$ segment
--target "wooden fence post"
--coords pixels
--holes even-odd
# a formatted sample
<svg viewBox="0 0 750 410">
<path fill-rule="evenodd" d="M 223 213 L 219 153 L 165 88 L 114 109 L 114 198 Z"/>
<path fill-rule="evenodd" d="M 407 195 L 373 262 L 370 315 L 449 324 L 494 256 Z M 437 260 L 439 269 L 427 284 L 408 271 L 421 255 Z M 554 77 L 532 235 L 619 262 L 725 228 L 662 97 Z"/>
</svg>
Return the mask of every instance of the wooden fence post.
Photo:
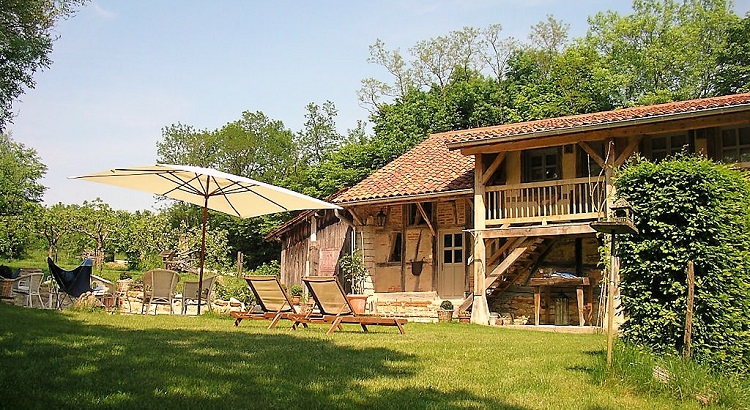
<svg viewBox="0 0 750 410">
<path fill-rule="evenodd" d="M 244 264 L 244 256 L 242 252 L 238 250 L 237 255 L 237 276 L 242 276 Z"/>
<path fill-rule="evenodd" d="M 694 274 L 694 263 L 689 260 L 686 271 L 687 279 L 687 303 L 685 325 L 683 353 L 683 357 L 690 360 L 691 352 L 692 324 L 693 320 L 694 290 L 695 281 Z"/>
</svg>

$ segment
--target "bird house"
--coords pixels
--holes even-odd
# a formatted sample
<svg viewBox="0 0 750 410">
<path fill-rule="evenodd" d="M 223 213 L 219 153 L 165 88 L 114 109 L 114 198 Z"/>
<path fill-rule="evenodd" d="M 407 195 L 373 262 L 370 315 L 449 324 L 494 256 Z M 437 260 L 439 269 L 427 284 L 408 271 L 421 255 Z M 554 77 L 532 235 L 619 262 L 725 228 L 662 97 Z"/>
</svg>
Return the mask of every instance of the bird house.
<svg viewBox="0 0 750 410">
<path fill-rule="evenodd" d="M 608 218 L 591 223 L 591 227 L 597 231 L 611 234 L 628 233 L 638 233 L 638 229 L 635 227 L 634 214 L 633 209 L 626 199 L 622 198 L 619 198 L 610 206 Z"/>
</svg>

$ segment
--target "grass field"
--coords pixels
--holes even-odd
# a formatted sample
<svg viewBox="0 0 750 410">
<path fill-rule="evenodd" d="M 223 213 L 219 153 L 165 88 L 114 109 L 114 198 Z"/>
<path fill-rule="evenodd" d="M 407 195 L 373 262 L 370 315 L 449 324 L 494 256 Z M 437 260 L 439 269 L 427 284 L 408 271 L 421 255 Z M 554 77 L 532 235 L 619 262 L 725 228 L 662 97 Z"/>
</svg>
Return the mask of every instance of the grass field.
<svg viewBox="0 0 750 410">
<path fill-rule="evenodd" d="M 634 387 L 603 371 L 605 339 L 600 335 L 546 333 L 453 323 L 441 324 L 408 323 L 405 336 L 388 327 L 376 328 L 366 335 L 355 325 L 328 337 L 322 324 L 293 332 L 285 329 L 266 330 L 263 322 L 245 321 L 235 329 L 229 316 L 205 315 L 201 317 L 168 316 L 110 315 L 100 312 L 38 310 L 1 304 L 0 309 L 0 408 L 34 409 L 69 408 L 239 408 L 332 409 L 362 408 L 405 409 L 696 409 L 701 407 L 692 397 L 680 402 L 672 396 Z"/>
</svg>

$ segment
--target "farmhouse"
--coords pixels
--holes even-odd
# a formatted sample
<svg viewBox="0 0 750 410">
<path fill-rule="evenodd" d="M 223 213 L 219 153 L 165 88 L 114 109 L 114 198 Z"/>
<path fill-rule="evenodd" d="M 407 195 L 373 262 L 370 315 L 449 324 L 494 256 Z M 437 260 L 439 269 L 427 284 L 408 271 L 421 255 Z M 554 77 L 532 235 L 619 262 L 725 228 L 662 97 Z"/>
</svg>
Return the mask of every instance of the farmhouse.
<svg viewBox="0 0 750 410">
<path fill-rule="evenodd" d="M 606 216 L 616 198 L 613 185 L 614 171 L 635 153 L 655 161 L 681 152 L 692 153 L 750 168 L 750 94 L 738 94 L 434 134 L 358 184 L 330 198 L 345 211 L 305 212 L 268 235 L 282 241 L 282 279 L 286 284 L 299 283 L 302 275 L 338 274 L 337 259 L 358 248 L 368 273 L 365 290 L 370 310 L 386 314 L 398 314 L 417 319 L 434 317 L 441 300 L 451 300 L 458 310 L 472 310 L 472 321 L 485 323 L 490 312 L 542 324 L 600 326 L 603 309 L 599 249 L 606 239 L 591 228 L 590 223 Z"/>
</svg>

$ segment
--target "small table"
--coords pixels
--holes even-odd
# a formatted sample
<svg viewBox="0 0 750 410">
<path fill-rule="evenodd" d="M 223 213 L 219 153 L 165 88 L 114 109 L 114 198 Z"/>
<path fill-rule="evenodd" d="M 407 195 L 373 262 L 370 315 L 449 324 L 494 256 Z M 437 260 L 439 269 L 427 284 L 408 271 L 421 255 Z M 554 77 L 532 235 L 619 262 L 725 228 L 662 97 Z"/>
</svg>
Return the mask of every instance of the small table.
<svg viewBox="0 0 750 410">
<path fill-rule="evenodd" d="M 553 277 L 549 278 L 532 278 L 530 282 L 530 286 L 534 287 L 534 299 L 535 321 L 535 325 L 539 326 L 539 321 L 541 302 L 541 287 L 575 287 L 576 289 L 577 302 L 579 317 L 579 325 L 584 327 L 584 311 L 583 288 L 590 285 L 589 278 L 585 277 L 568 278 L 560 277 Z"/>
</svg>

